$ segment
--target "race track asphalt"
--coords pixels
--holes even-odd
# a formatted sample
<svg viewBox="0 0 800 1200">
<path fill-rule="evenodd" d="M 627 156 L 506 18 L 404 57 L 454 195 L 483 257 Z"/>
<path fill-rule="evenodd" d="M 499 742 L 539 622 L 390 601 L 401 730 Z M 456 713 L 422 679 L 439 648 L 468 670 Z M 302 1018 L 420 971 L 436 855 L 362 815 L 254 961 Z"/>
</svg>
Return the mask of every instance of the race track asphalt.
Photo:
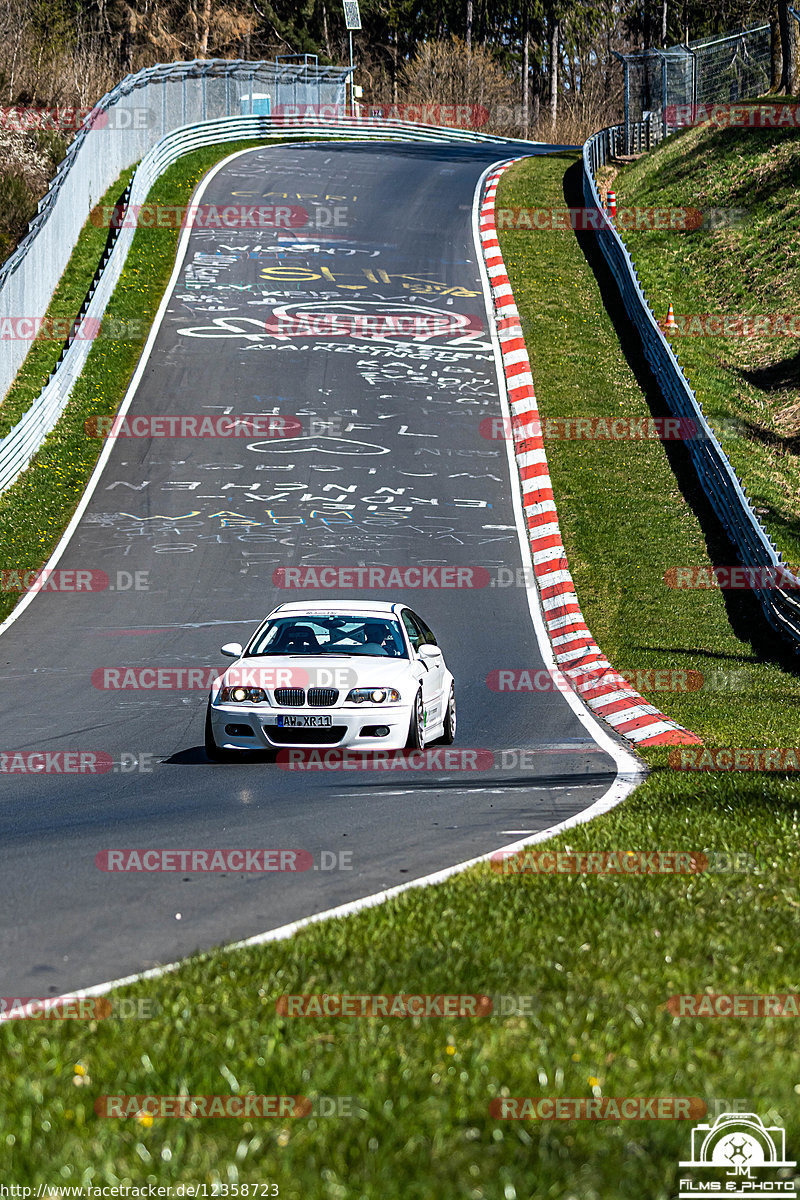
<svg viewBox="0 0 800 1200">
<path fill-rule="evenodd" d="M 195 229 L 128 415 L 277 413 L 300 418 L 304 432 L 299 438 L 119 438 L 57 568 L 105 571 L 114 587 L 88 594 L 40 593 L 0 638 L 3 751 L 101 751 L 115 762 L 105 774 L 0 774 L 0 882 L 2 995 L 47 996 L 95 984 L 275 927 L 493 850 L 577 813 L 601 797 L 616 778 L 616 767 L 558 692 L 496 693 L 485 682 L 495 669 L 542 668 L 525 587 L 511 586 L 359 592 L 360 597 L 408 601 L 435 630 L 459 689 L 459 747 L 492 749 L 496 765 L 483 771 L 292 772 L 254 757 L 235 764 L 207 762 L 202 748 L 205 690 L 116 690 L 96 686 L 105 667 L 223 667 L 219 645 L 240 640 L 280 601 L 350 595 L 341 589 L 289 591 L 272 582 L 275 569 L 289 566 L 474 565 L 507 582 L 523 569 L 505 441 L 483 437 L 481 422 L 502 413 L 473 231 L 474 188 L 489 165 L 509 156 L 502 146 L 319 143 L 260 148 L 235 157 L 212 177 L 202 203 L 304 207 L 309 223 L 289 231 Z M 348 868 L 277 874 L 107 874 L 94 864 L 100 850 L 132 848 L 288 847 L 349 853 Z M 450 333 L 424 341 L 350 336 L 298 336 L 297 313 L 450 316 Z M 290 332 L 281 339 L 264 329 L 280 317 Z M 457 315 L 472 318 L 461 334 Z"/>
</svg>

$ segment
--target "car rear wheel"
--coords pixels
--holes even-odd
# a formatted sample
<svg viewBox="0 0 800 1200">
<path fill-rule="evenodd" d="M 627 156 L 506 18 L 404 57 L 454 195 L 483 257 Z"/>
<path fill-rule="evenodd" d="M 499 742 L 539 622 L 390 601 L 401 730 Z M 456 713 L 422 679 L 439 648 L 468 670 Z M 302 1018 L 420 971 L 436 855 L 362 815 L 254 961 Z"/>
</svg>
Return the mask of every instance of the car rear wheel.
<svg viewBox="0 0 800 1200">
<path fill-rule="evenodd" d="M 444 719 L 444 727 L 442 736 L 439 740 L 442 744 L 449 745 L 453 743 L 455 738 L 457 725 L 456 705 L 454 685 L 451 685 L 447 706 Z"/>
<path fill-rule="evenodd" d="M 406 744 L 406 748 L 416 750 L 420 750 L 424 748 L 424 710 L 422 692 L 420 689 L 417 694 L 411 717 L 409 729 Z"/>
</svg>

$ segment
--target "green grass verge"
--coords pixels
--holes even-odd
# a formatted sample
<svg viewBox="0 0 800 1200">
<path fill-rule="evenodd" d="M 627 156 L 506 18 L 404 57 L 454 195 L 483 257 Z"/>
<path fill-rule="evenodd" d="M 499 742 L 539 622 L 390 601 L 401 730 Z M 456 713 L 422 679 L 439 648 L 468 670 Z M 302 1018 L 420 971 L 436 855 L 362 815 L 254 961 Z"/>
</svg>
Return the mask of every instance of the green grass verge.
<svg viewBox="0 0 800 1200">
<path fill-rule="evenodd" d="M 52 323 L 68 328 L 74 321 L 90 286 L 107 241 L 108 229 L 89 218 L 82 231 L 48 308 L 45 329 Z M 34 341 L 8 392 L 0 405 L 0 438 L 4 437 L 18 422 L 45 386 L 63 348 L 63 340 L 43 339 Z M 103 206 L 112 206 L 123 192 L 134 172 L 133 167 L 121 174 L 117 181 L 108 189 L 94 212 L 95 218 Z"/>
<path fill-rule="evenodd" d="M 671 302 L 676 314 L 795 315 L 800 311 L 800 274 L 797 269 L 797 229 L 800 222 L 800 131 L 793 129 L 714 129 L 703 127 L 681 132 L 618 173 L 615 182 L 618 208 L 691 206 L 696 209 L 741 209 L 744 215 L 735 225 L 686 233 L 641 231 L 623 233 L 652 308 L 663 319 Z M 800 568 L 800 350 L 797 336 L 673 336 L 671 342 L 711 424 L 728 433 L 722 444 L 773 540 L 789 563 Z M 728 418 L 738 427 L 735 437 L 719 423 Z"/>
<path fill-rule="evenodd" d="M 660 440 L 549 440 L 547 450 L 564 541 L 584 614 L 598 643 L 618 671 L 696 671 L 704 677 L 704 686 L 697 691 L 660 692 L 644 686 L 639 690 L 668 714 L 712 744 L 793 746 L 797 739 L 796 703 L 800 697 L 800 680 L 758 656 L 732 629 L 722 591 L 678 589 L 667 587 L 664 574 L 676 565 L 710 565 L 705 536 L 696 516 L 685 502 Z M 576 238 L 570 232 L 550 233 L 508 229 L 500 238 L 530 354 L 539 407 L 544 417 L 567 418 L 591 416 L 637 420 L 651 413 L 634 375 L 622 356 L 610 319 Z M 562 207 L 564 169 L 577 159 L 562 155 L 517 168 L 501 180 L 498 207 Z M 664 751 L 647 752 L 647 756 L 662 762 Z"/>
<path fill-rule="evenodd" d="M 800 1073 L 792 1021 L 677 1020 L 663 1006 L 678 993 L 792 991 L 800 956 L 786 919 L 798 901 L 796 808 L 788 797 L 778 806 L 752 780 L 734 797 L 710 795 L 679 808 L 644 790 L 620 811 L 556 843 L 582 848 L 757 848 L 762 874 L 635 879 L 496 876 L 482 867 L 429 893 L 410 893 L 375 911 L 319 927 L 277 946 L 194 959 L 174 977 L 124 990 L 161 1007 L 156 1018 L 3 1028 L 7 1083 L 0 1100 L 7 1166 L 15 1180 L 57 1183 L 220 1181 L 230 1184 L 276 1181 L 284 1197 L 566 1197 L 665 1200 L 676 1192 L 677 1164 L 688 1144 L 688 1126 L 679 1122 L 528 1124 L 494 1121 L 487 1112 L 490 1100 L 501 1095 L 587 1097 L 598 1087 L 605 1096 L 699 1096 L 715 1110 L 736 1100 L 787 1126 L 789 1143 L 800 1138 L 795 1089 Z M 278 995 L 318 993 L 481 993 L 532 996 L 532 1016 L 467 1020 L 289 1019 L 275 1015 Z M 96 1096 L 176 1094 L 283 1094 L 352 1098 L 353 1115 L 294 1121 L 113 1121 L 94 1116 Z M 720 837 L 720 801 L 728 811 L 724 838 Z M 769 825 L 769 859 L 760 839 Z"/>
<path fill-rule="evenodd" d="M 650 752 L 654 772 L 623 807 L 551 843 L 574 850 L 677 850 L 751 853 L 757 869 L 684 877 L 502 876 L 480 866 L 430 891 L 407 893 L 378 909 L 308 929 L 289 942 L 195 957 L 173 975 L 123 990 L 161 1007 L 155 1019 L 10 1024 L 0 1029 L 7 1080 L 0 1092 L 0 1158 L 10 1180 L 59 1184 L 218 1182 L 220 1189 L 275 1182 L 282 1197 L 367 1200 L 438 1198 L 600 1200 L 666 1200 L 677 1192 L 678 1162 L 690 1150 L 688 1122 L 500 1122 L 489 1115 L 490 1100 L 500 1096 L 698 1096 L 715 1112 L 738 1105 L 786 1125 L 789 1158 L 800 1148 L 800 1059 L 792 1020 L 677 1019 L 664 1006 L 673 994 L 792 992 L 798 974 L 798 788 L 790 778 L 684 774 L 665 769 L 661 752 Z M 797 683 L 755 659 L 729 630 L 719 594 L 682 598 L 659 585 L 665 566 L 704 556 L 703 534 L 677 490 L 659 442 L 612 446 L 558 442 L 549 451 L 570 562 L 589 624 L 618 667 L 663 665 L 745 667 L 756 683 L 749 691 L 662 696 L 668 711 L 721 743 L 790 745 L 797 735 L 791 709 Z M 646 405 L 623 358 L 591 275 L 572 234 L 504 233 L 502 244 L 525 325 L 541 409 L 547 415 L 645 415 Z M 94 1115 L 97 1096 L 189 1093 L 288 1094 L 353 1098 L 353 1116 L 289 1120 L 105 1120 Z M 530 994 L 533 1015 L 466 1019 L 287 1019 L 275 1013 L 281 993 Z M 559 206 L 567 156 L 526 161 L 503 177 L 500 205 Z"/>
<path fill-rule="evenodd" d="M 759 873 L 635 878 L 498 875 L 481 866 L 430 891 L 408 893 L 377 909 L 309 929 L 287 942 L 240 952 L 197 956 L 173 976 L 123 989 L 159 1009 L 153 1018 L 9 1024 L 0 1030 L 7 1075 L 0 1102 L 4 1138 L 0 1155 L 8 1177 L 29 1185 L 205 1182 L 232 1185 L 276 1182 L 282 1197 L 427 1200 L 436 1197 L 664 1200 L 677 1194 L 678 1160 L 687 1156 L 690 1122 L 672 1121 L 532 1123 L 496 1120 L 488 1114 L 491 1100 L 502 1096 L 663 1096 L 702 1097 L 713 1114 L 735 1101 L 787 1126 L 787 1147 L 800 1144 L 800 1064 L 792 1019 L 751 1020 L 676 1018 L 664 1007 L 670 996 L 703 992 L 792 992 L 799 972 L 797 807 L 787 787 L 768 797 L 752 778 L 734 793 L 714 790 L 678 806 L 656 789 L 641 789 L 625 807 L 554 842 L 572 849 L 744 849 L 762 865 Z M 276 1000 L 285 994 L 476 994 L 530 996 L 531 1015 L 459 1019 L 289 1018 L 276 1015 Z M 97 1096 L 194 1095 L 251 1094 L 346 1098 L 353 1112 L 336 1117 L 249 1120 L 103 1119 L 94 1114 Z"/>
</svg>

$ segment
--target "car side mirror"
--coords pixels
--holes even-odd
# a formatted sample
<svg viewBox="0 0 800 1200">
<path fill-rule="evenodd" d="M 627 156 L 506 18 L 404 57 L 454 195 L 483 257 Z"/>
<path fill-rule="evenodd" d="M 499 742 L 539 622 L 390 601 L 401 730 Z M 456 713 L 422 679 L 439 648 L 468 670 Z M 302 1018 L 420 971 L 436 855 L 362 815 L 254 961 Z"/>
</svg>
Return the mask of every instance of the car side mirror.
<svg viewBox="0 0 800 1200">
<path fill-rule="evenodd" d="M 439 657 L 440 653 L 439 647 L 427 643 L 420 646 L 418 653 L 421 658 L 432 659 Z"/>
<path fill-rule="evenodd" d="M 236 658 L 240 657 L 243 652 L 243 647 L 238 643 L 232 642 L 226 644 L 221 647 L 221 653 L 227 657 Z"/>
</svg>

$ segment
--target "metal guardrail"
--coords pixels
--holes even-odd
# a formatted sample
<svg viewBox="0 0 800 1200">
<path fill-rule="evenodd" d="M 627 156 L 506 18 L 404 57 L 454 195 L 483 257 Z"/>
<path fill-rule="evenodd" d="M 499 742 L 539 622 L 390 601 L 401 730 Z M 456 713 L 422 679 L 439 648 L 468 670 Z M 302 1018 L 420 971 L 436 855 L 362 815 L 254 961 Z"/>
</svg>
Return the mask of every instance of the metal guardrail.
<svg viewBox="0 0 800 1200">
<path fill-rule="evenodd" d="M 345 86 L 350 68 L 276 64 L 272 62 L 212 59 L 159 65 L 128 76 L 101 99 L 84 120 L 56 172 L 24 239 L 6 262 L 0 265 L 0 318 L 30 318 L 45 313 L 89 213 L 122 172 L 137 162 L 166 134 L 193 123 L 300 105 L 345 112 Z M 0 397 L 4 397 L 29 348 L 22 340 L 5 340 L 0 361 Z"/>
<path fill-rule="evenodd" d="M 626 141 L 626 128 L 624 123 L 603 129 L 589 139 L 584 148 L 589 147 L 593 158 L 593 171 L 596 175 L 597 167 L 610 159 L 647 152 L 662 141 L 664 136 L 661 122 L 656 113 L 651 113 L 643 120 L 630 126 Z M 602 153 L 598 149 L 594 139 L 601 139 L 603 144 Z"/>
<path fill-rule="evenodd" d="M 783 565 L 781 555 L 761 524 L 740 481 L 703 413 L 702 406 L 690 386 L 669 343 L 659 327 L 645 296 L 632 259 L 617 231 L 607 221 L 600 223 L 597 234 L 600 248 L 619 289 L 625 309 L 639 333 L 644 354 L 670 410 L 675 416 L 694 423 L 699 435 L 684 442 L 704 491 L 729 538 L 742 566 L 780 570 L 789 587 L 753 588 L 754 592 L 770 625 L 800 649 L 800 589 L 800 582 Z M 583 191 L 586 207 L 603 210 L 595 178 L 597 170 L 613 156 L 615 145 L 624 144 L 624 126 L 601 130 L 586 142 L 583 149 Z"/>
<path fill-rule="evenodd" d="M 181 156 L 198 147 L 245 139 L 309 139 L 310 135 L 376 140 L 506 144 L 512 151 L 532 144 L 472 132 L 392 120 L 343 118 L 333 121 L 310 117 L 298 119 L 253 115 L 209 121 L 176 130 L 164 137 L 145 155 L 135 173 L 128 194 L 128 205 L 134 209 L 145 202 L 152 186 L 161 174 Z M 66 351 L 44 389 L 18 423 L 0 443 L 0 493 L 9 487 L 25 468 L 54 427 L 70 398 L 75 383 L 84 367 L 93 343 L 88 337 L 82 337 L 78 322 Z M 134 223 L 120 226 L 107 259 L 101 266 L 82 310 L 80 319 L 88 329 L 97 328 L 122 272 L 134 235 Z M 83 213 L 77 225 L 80 230 L 87 214 Z"/>
</svg>

